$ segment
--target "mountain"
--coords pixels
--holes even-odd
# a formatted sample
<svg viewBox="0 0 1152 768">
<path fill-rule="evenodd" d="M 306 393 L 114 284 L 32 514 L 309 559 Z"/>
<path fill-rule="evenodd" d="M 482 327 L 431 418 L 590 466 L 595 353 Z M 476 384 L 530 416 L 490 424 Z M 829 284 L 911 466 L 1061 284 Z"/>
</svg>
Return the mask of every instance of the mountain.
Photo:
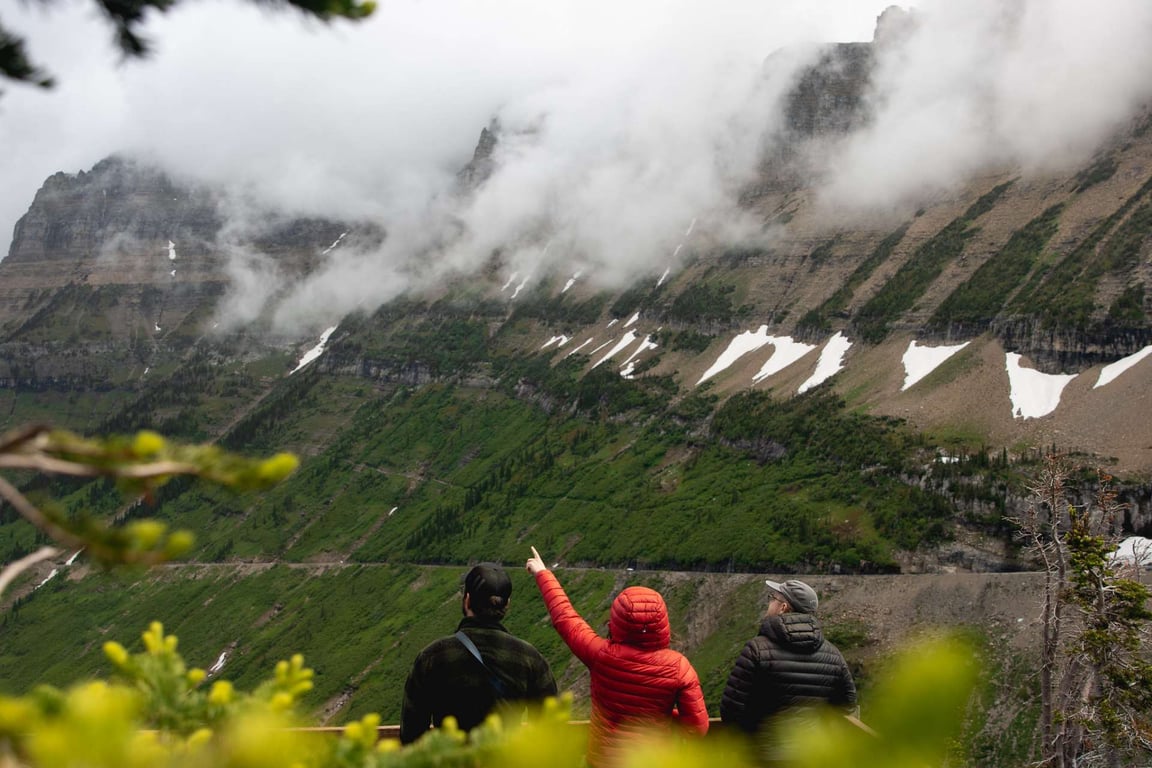
<svg viewBox="0 0 1152 768">
<path fill-rule="evenodd" d="M 79 566 L 41 587 L 30 578 L 6 615 L 0 679 L 27 686 L 28 669 L 56 681 L 99 667 L 98 640 L 111 629 L 124 639 L 153 617 L 167 622 L 206 666 L 223 652 L 242 677 L 297 649 L 330 660 L 313 704 L 335 718 L 376 708 L 394 720 L 396 684 L 417 647 L 446 628 L 461 565 L 484 558 L 521 563 L 530 543 L 571 570 L 577 603 L 594 613 L 622 583 L 652 581 L 673 594 L 678 622 L 714 697 L 741 638 L 753 629 L 759 572 L 815 574 L 835 610 L 833 631 L 866 675 L 877 645 L 895 642 L 879 612 L 885 595 L 920 609 L 892 618 L 911 626 L 933 606 L 958 624 L 973 618 L 987 643 L 1013 638 L 1035 585 L 1009 519 L 1033 502 L 1028 487 L 1043 452 L 1053 447 L 1115 474 L 1127 532 L 1152 535 L 1152 421 L 1144 417 L 1152 384 L 1149 284 L 1152 277 L 1152 120 L 1142 111 L 1081 167 L 1043 174 L 1001 167 L 866 218 L 835 216 L 812 181 L 820 172 L 819 149 L 869 125 L 869 90 L 878 42 L 824 47 L 788 95 L 779 141 L 766 148 L 759 173 L 739 190 L 739 217 L 756 221 L 756 237 L 738 236 L 716 209 L 688 218 L 672 238 L 667 267 L 615 287 L 573 267 L 526 280 L 514 272 L 517 243 L 498 244 L 479 270 L 358 290 L 383 297 L 331 318 L 323 291 L 338 259 L 368 259 L 399 236 L 377 223 L 324 221 L 261 210 L 137 160 L 112 156 L 85 172 L 50 176 L 17 226 L 0 277 L 0 427 L 41 420 L 90 433 L 147 429 L 245 452 L 297 451 L 303 466 L 284 486 L 256 498 L 172 481 L 145 507 L 127 507 L 109 485 L 23 481 L 71 511 L 126 518 L 147 513 L 196 532 L 199 543 L 188 564 L 145 576 L 105 576 Z M 452 194 L 465 201 L 498 182 L 508 146 L 531 146 L 533 134 L 487 125 Z M 36 534 L 5 510 L 0 518 L 0 560 L 9 561 L 36 546 Z M 528 599 L 516 625 L 561 659 Z M 290 295 L 311 312 L 299 325 L 284 324 L 277 303 Z M 998 654 L 1004 685 L 1021 682 L 1025 662 Z M 409 279 L 439 252 L 421 250 L 404 268 Z M 1011 609 L 985 596 L 990 589 L 1011 591 Z M 463 224 L 451 220 L 441 243 L 446 249 Z M 1086 472 L 1078 489 L 1086 498 L 1098 485 Z"/>
</svg>

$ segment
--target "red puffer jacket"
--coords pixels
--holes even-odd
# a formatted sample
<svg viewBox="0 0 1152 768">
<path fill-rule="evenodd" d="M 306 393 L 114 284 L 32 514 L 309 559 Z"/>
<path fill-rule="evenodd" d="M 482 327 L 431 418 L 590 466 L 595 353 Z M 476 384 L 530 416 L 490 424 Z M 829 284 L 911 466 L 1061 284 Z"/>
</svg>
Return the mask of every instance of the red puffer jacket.
<svg viewBox="0 0 1152 768">
<path fill-rule="evenodd" d="M 545 570 L 537 573 L 535 578 L 556 630 L 575 655 L 590 670 L 592 707 L 587 762 L 595 768 L 612 765 L 617 759 L 625 742 L 639 731 L 678 722 L 688 733 L 705 734 L 708 729 L 708 717 L 697 673 L 684 656 L 668 647 L 671 633 L 666 606 L 659 593 L 646 587 L 630 587 L 621 592 L 612 605 L 609 623 L 609 639 L 601 638 L 576 611 L 553 573 Z"/>
</svg>

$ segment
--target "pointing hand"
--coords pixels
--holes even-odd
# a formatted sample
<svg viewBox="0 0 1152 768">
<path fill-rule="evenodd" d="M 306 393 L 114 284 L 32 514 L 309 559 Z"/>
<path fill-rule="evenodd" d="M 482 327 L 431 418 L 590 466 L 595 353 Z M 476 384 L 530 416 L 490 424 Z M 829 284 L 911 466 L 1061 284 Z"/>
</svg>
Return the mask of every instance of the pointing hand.
<svg viewBox="0 0 1152 768">
<path fill-rule="evenodd" d="M 532 557 L 527 560 L 526 564 L 526 568 L 530 573 L 534 575 L 541 571 L 547 570 L 546 566 L 535 547 L 531 547 Z"/>
</svg>

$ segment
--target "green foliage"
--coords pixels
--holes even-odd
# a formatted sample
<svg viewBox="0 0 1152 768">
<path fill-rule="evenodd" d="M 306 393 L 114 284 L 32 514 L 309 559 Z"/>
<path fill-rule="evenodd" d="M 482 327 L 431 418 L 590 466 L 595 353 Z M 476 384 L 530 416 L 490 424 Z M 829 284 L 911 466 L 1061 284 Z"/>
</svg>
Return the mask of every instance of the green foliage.
<svg viewBox="0 0 1152 768">
<path fill-rule="evenodd" d="M 612 317 L 623 318 L 630 316 L 646 304 L 651 304 L 655 302 L 664 290 L 664 286 L 654 286 L 650 279 L 646 279 L 633 285 L 618 296 L 611 306 L 609 311 Z"/>
<path fill-rule="evenodd" d="M 796 749 L 802 766 L 848 765 L 866 767 L 943 765 L 956 736 L 961 732 L 965 710 L 976 681 L 976 670 L 970 646 L 953 637 L 925 642 L 904 651 L 887 676 L 877 684 L 872 694 L 876 704 L 869 710 L 868 723 L 880 736 L 874 737 L 856 730 L 840 719 L 828 718 L 820 730 L 804 733 Z"/>
<path fill-rule="evenodd" d="M 434 379 L 465 375 L 490 358 L 488 322 L 496 308 L 490 304 L 473 306 L 439 303 L 433 307 L 411 299 L 399 299 L 383 306 L 370 318 L 344 322 L 341 327 L 345 335 L 330 344 L 327 353 L 332 359 L 354 361 L 375 369 L 378 376 L 408 381 L 418 380 L 424 376 Z"/>
<path fill-rule="evenodd" d="M 854 291 L 869 278 L 878 266 L 886 261 L 907 232 L 909 224 L 905 224 L 881 240 L 867 259 L 857 266 L 847 280 L 827 299 L 818 307 L 807 312 L 797 323 L 797 330 L 827 332 L 831 330 L 831 318 L 844 313 Z"/>
<path fill-rule="evenodd" d="M 1071 579 L 1067 600 L 1085 614 L 1086 624 L 1078 639 L 1078 648 L 1092 672 L 1094 706 L 1077 708 L 1074 715 L 1090 733 L 1100 733 L 1111 747 L 1129 755 L 1150 756 L 1145 734 L 1152 733 L 1152 664 L 1142 651 L 1143 634 L 1152 621 L 1152 612 L 1149 608 L 1152 590 L 1131 575 L 1122 575 L 1121 567 L 1111 560 L 1112 544 L 1103 536 L 1094 534 L 1089 516 L 1073 510 L 1065 541 L 1068 548 Z"/>
<path fill-rule="evenodd" d="M 920 246 L 904 264 L 859 311 L 853 321 L 862 338 L 869 343 L 878 343 L 886 336 L 890 324 L 902 314 L 913 307 L 916 301 L 940 274 L 948 263 L 961 255 L 967 241 L 977 233 L 971 226 L 974 221 L 989 210 L 1012 184 L 1007 182 L 986 193 L 968 208 L 966 212 Z"/>
<path fill-rule="evenodd" d="M 819 492 L 810 492 L 813 499 L 866 511 L 868 515 L 850 514 L 830 525 L 824 533 L 851 551 L 867 542 L 867 526 L 861 527 L 867 518 L 887 537 L 904 547 L 914 548 L 917 542 L 939 541 L 947 536 L 951 507 L 941 499 L 889 479 L 907 454 L 908 437 L 890 421 L 846 412 L 843 401 L 828 393 L 816 391 L 791 401 L 791 407 L 782 408 L 764 393 L 752 392 L 734 396 L 717 412 L 712 426 L 720 437 L 754 453 L 762 462 L 787 456 L 787 463 L 836 480 L 822 485 Z M 804 540 L 819 534 L 804 526 L 797 538 Z M 884 488 L 884 493 L 873 495 L 873 488 Z M 870 559 L 861 553 L 859 560 Z"/>
<path fill-rule="evenodd" d="M 814 270 L 829 259 L 839 239 L 837 236 L 820 244 L 808 255 L 809 269 Z"/>
<path fill-rule="evenodd" d="M 1114 176 L 1119 167 L 1115 158 L 1111 156 L 1105 156 L 1099 158 L 1089 167 L 1077 175 L 1075 179 L 1076 184 L 1075 189 L 1077 193 L 1085 191 L 1093 186 L 1105 182 Z"/>
<path fill-rule="evenodd" d="M 138 495 L 151 494 L 175 476 L 191 476 L 241 490 L 264 489 L 279 482 L 296 470 L 297 458 L 284 452 L 266 460 L 251 460 L 223 451 L 215 445 L 186 445 L 170 442 L 154 432 L 142 431 L 131 437 L 85 438 L 66 431 L 33 426 L 0 436 L 0 469 L 31 470 L 50 474 L 114 479 L 121 492 Z M 100 563 L 156 563 L 178 556 L 189 550 L 193 538 L 186 530 L 169 534 L 165 523 L 147 520 L 134 521 L 122 527 L 112 526 L 85 511 L 73 517 L 62 513 L 56 506 L 36 507 L 12 484 L 0 477 L 0 494 L 22 518 L 60 545 L 87 549 L 89 557 Z M 8 579 L 0 578 L 0 592 Z"/>
<path fill-rule="evenodd" d="M 1145 297 L 1145 286 L 1143 282 L 1127 287 L 1110 306 L 1106 320 L 1106 324 L 1117 327 L 1137 327 L 1143 325 L 1146 320 L 1146 314 L 1144 309 Z"/>
<path fill-rule="evenodd" d="M 672 351 L 684 351 L 696 354 L 704 352 L 711 344 L 715 340 L 715 336 L 688 329 L 677 331 L 670 329 L 663 329 L 656 334 L 656 341 L 659 345 Z"/>
<path fill-rule="evenodd" d="M 983 263 L 973 274 L 942 302 L 928 322 L 928 328 L 939 331 L 947 330 L 974 335 L 984 331 L 1001 311 L 1009 296 L 1020 284 L 1040 258 L 1042 251 L 1056 232 L 1063 206 L 1057 205 L 1051 207 L 1020 230 L 1014 233 L 1001 251 Z"/>
<path fill-rule="evenodd" d="M 545 290 L 536 290 L 521 299 L 518 298 L 511 319 L 518 320 L 529 318 L 539 320 L 554 326 L 573 329 L 595 324 L 599 319 L 607 302 L 607 296 L 601 294 L 582 301 L 575 301 L 567 292 L 554 297 Z"/>
<path fill-rule="evenodd" d="M 669 377 L 623 379 L 607 368 L 584 375 L 576 359 L 549 365 L 546 356 L 496 358 L 491 371 L 509 385 L 506 392 L 439 385 L 356 394 L 353 381 L 320 376 L 307 390 L 317 409 L 283 408 L 273 430 L 228 444 L 245 452 L 278 439 L 336 431 L 330 442 L 312 453 L 288 482 L 261 494 L 236 494 L 176 480 L 156 492 L 160 519 L 193 530 L 202 544 L 191 556 L 203 560 L 277 557 L 292 561 L 339 557 L 365 561 L 465 562 L 473 558 L 519 555 L 518 539 L 527 528 L 538 532 L 540 547 L 554 541 L 569 561 L 616 565 L 634 561 L 671 567 L 810 568 L 836 563 L 847 569 L 891 569 L 893 546 L 914 548 L 948 535 L 952 484 L 944 477 L 928 491 L 900 479 L 925 475 L 913 458 L 922 448 L 898 423 L 847 412 L 842 402 L 820 393 L 777 403 L 762 395 L 737 396 L 724 406 L 710 429 L 717 398 L 703 390 L 679 397 Z M 66 497 L 78 507 L 103 498 L 81 489 Z M 293 403 L 293 396 L 272 394 L 264 404 Z M 291 378 L 287 392 L 306 385 Z"/>
<path fill-rule="evenodd" d="M 405 749 L 394 740 L 376 738 L 381 718 L 372 712 L 348 723 L 338 733 L 325 735 L 299 727 L 308 721 L 299 714 L 300 697 L 312 688 L 314 676 L 299 654 L 275 664 L 275 672 L 247 693 L 223 678 L 208 683 L 204 669 L 189 668 L 177 650 L 178 640 L 155 621 L 143 635 L 144 651 L 133 654 L 114 640 L 104 644 L 104 653 L 116 670 L 111 679 L 75 684 L 63 690 L 44 686 L 22 697 L 0 697 L 0 759 L 35 768 L 53 768 L 80 764 L 94 768 L 133 766 L 226 766 L 230 768 L 416 768 L 420 766 L 509 767 L 538 765 L 543 754 L 551 766 L 582 765 L 585 731 L 570 724 L 572 695 L 553 699 L 521 726 L 507 713 L 497 713 L 468 735 L 458 731 L 452 718 Z M 974 681 L 970 650 L 953 639 L 926 642 L 896 658 L 877 688 L 869 720 L 878 732 L 829 713 L 818 720 L 784 721 L 778 725 L 796 747 L 796 768 L 836 765 L 901 767 L 939 764 L 948 755 Z M 634 735 L 626 745 L 621 768 L 655 765 L 684 768 L 720 765 L 738 768 L 754 765 L 747 743 L 725 732 L 691 740 L 663 730 Z"/>
<path fill-rule="evenodd" d="M 1152 668 L 1142 644 L 1152 618 L 1148 603 L 1152 593 L 1130 568 L 1112 560 L 1119 508 L 1109 475 L 1095 472 L 1096 490 L 1090 502 L 1080 507 L 1069 505 L 1070 482 L 1081 480 L 1081 471 L 1067 457 L 1048 453 L 1033 485 L 1033 504 L 1016 522 L 1045 569 L 1039 672 L 1041 699 L 1039 754 L 1044 762 L 1067 765 L 1095 763 L 1114 765 L 1146 762 L 1150 752 L 1148 734 L 1152 732 Z"/>
<path fill-rule="evenodd" d="M 712 323 L 729 323 L 735 316 L 735 310 L 732 303 L 732 297 L 736 290 L 734 285 L 704 282 L 691 286 L 675 297 L 667 312 L 668 321 L 693 324 Z"/>
<path fill-rule="evenodd" d="M 1011 311 L 1022 316 L 1038 312 L 1043 327 L 1084 331 L 1091 327 L 1098 281 L 1107 271 L 1118 269 L 1138 256 L 1141 245 L 1152 223 L 1152 204 L 1146 200 L 1152 192 L 1152 180 L 1149 180 L 1110 216 L 1095 227 L 1090 234 L 1062 259 L 1054 263 L 1041 263 L 1032 273 L 1027 284 L 1018 292 L 1011 305 Z"/>
</svg>

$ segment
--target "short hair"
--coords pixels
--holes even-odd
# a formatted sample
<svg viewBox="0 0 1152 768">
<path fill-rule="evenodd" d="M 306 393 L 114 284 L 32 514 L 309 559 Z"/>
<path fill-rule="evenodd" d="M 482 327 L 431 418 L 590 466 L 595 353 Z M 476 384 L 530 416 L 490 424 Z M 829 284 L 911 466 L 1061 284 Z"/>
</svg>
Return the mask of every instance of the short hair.
<svg viewBox="0 0 1152 768">
<path fill-rule="evenodd" d="M 475 615 L 493 618 L 503 618 L 506 613 L 512 589 L 512 583 L 507 573 L 500 565 L 493 563 L 482 563 L 475 566 L 464 576 L 464 593 L 470 597 L 469 606 Z"/>
</svg>

